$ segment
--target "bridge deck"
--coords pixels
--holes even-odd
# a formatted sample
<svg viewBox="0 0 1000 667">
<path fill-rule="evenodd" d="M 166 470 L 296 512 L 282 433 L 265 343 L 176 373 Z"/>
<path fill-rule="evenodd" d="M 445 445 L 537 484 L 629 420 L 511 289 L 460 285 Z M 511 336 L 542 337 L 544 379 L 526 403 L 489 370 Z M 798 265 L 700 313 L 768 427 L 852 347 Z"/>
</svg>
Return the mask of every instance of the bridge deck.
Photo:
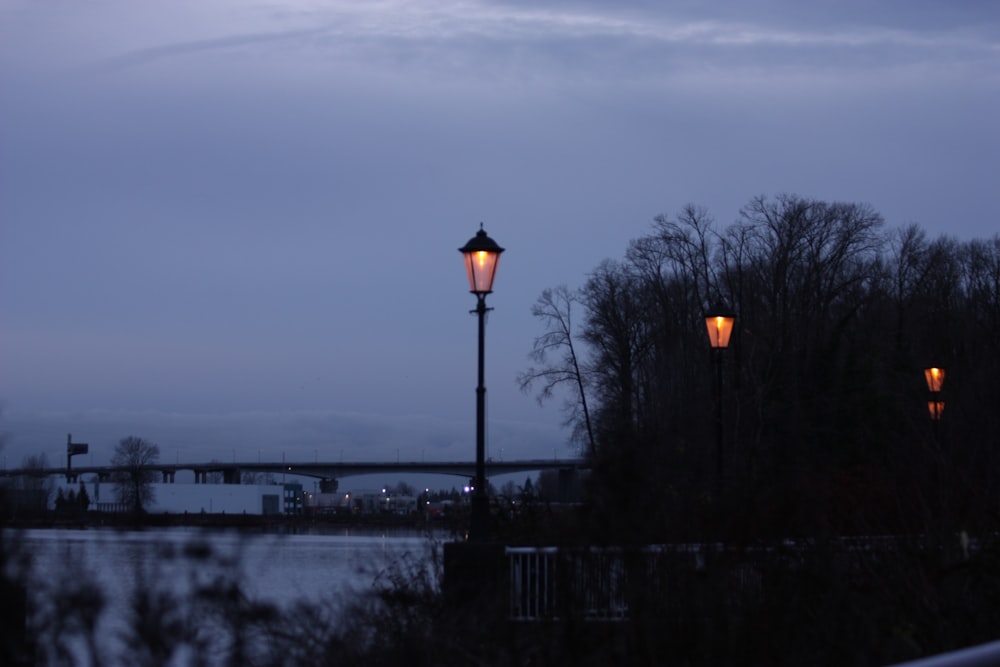
<svg viewBox="0 0 1000 667">
<path fill-rule="evenodd" d="M 214 461 L 190 463 L 159 463 L 149 466 L 150 470 L 172 477 L 177 471 L 192 471 L 197 475 L 214 472 L 222 472 L 228 480 L 237 480 L 242 472 L 267 473 L 281 473 L 325 479 L 335 479 L 384 472 L 436 474 L 472 477 L 475 473 L 475 462 L 410 461 L 382 462 L 329 462 L 317 461 L 309 462 L 283 461 L 279 462 L 243 461 L 225 462 Z M 529 471 L 579 469 L 587 467 L 583 459 L 533 459 L 535 460 L 488 461 L 485 466 L 490 476 Z M 0 476 L 6 477 L 21 476 L 45 476 L 70 475 L 75 478 L 84 474 L 96 474 L 104 478 L 125 469 L 112 466 L 76 466 L 72 468 L 18 469 L 0 470 Z"/>
</svg>

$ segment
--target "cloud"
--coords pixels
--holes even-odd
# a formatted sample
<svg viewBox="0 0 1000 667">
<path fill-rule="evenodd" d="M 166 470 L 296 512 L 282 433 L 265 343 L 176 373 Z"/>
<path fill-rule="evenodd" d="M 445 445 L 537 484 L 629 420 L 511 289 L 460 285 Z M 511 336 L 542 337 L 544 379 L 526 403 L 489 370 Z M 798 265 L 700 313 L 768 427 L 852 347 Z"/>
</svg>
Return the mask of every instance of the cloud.
<svg viewBox="0 0 1000 667">
<path fill-rule="evenodd" d="M 96 71 L 111 71 L 132 68 L 164 59 L 202 52 L 217 51 L 277 42 L 297 41 L 307 37 L 326 34 L 330 32 L 326 27 L 308 29 L 232 35 L 210 39 L 176 42 L 130 51 L 123 54 L 102 60 L 92 67 Z"/>
<path fill-rule="evenodd" d="M 404 72 L 434 73 L 438 77 L 458 77 L 466 84 L 486 76 L 523 84 L 537 75 L 532 68 L 551 69 L 570 79 L 603 79 L 612 71 L 618 79 L 657 77 L 693 69 L 704 77 L 715 67 L 749 70 L 793 57 L 799 68 L 823 67 L 851 71 L 957 59 L 972 63 L 997 57 L 998 43 L 987 27 L 973 23 L 944 28 L 879 22 L 859 12 L 846 17 L 825 16 L 823 21 L 789 19 L 776 12 L 725 19 L 712 18 L 690 7 L 657 10 L 564 5 L 558 9 L 484 2 L 459 2 L 426 4 L 380 2 L 372 3 L 339 3 L 334 6 L 302 6 L 278 13 L 243 12 L 239 25 L 254 24 L 248 32 L 230 32 L 229 22 L 199 22 L 199 33 L 217 33 L 197 40 L 184 39 L 134 48 L 105 57 L 94 66 L 99 71 L 117 71 L 188 56 L 257 51 L 268 56 L 256 59 L 255 73 L 288 71 L 288 65 L 318 67 L 350 75 L 360 68 L 391 76 Z"/>
</svg>

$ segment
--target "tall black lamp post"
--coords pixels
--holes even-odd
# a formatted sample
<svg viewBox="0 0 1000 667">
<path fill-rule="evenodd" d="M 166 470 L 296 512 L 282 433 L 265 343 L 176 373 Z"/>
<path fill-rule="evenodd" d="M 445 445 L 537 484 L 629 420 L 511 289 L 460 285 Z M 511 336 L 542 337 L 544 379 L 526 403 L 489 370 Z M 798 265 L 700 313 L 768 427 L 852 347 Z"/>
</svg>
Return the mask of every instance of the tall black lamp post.
<svg viewBox="0 0 1000 667">
<path fill-rule="evenodd" d="M 717 483 L 721 491 L 723 475 L 723 424 L 722 401 L 722 352 L 728 347 L 736 316 L 725 305 L 715 304 L 705 315 L 705 321 L 711 347 L 714 351 L 716 370 L 716 449 Z"/>
<path fill-rule="evenodd" d="M 489 541 L 490 526 L 489 505 L 485 472 L 485 398 L 484 369 L 485 315 L 491 309 L 486 307 L 485 298 L 491 292 L 500 254 L 505 250 L 486 234 L 481 225 L 480 231 L 460 250 L 464 257 L 471 292 L 477 296 L 477 308 L 471 312 L 478 316 L 478 380 L 476 402 L 476 469 L 471 504 L 470 541 L 480 542 Z"/>
</svg>

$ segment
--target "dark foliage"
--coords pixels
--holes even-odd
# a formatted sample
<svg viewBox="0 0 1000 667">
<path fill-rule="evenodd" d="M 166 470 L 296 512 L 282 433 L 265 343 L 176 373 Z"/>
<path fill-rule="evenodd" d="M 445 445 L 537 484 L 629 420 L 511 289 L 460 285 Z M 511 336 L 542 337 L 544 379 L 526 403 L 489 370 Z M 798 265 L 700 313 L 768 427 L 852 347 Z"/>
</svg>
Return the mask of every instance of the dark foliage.
<svg viewBox="0 0 1000 667">
<path fill-rule="evenodd" d="M 911 533 L 936 530 L 980 532 L 993 529 L 1000 489 L 996 475 L 1000 446 L 1000 346 L 995 345 L 1000 317 L 1000 237 L 984 241 L 928 240 L 918 228 L 885 231 L 881 217 L 867 205 L 825 202 L 784 195 L 751 200 L 734 223 L 719 232 L 705 211 L 689 205 L 674 219 L 658 216 L 650 234 L 632 242 L 622 260 L 601 262 L 580 289 L 554 302 L 546 290 L 536 311 L 546 329 L 534 348 L 545 350 L 552 366 L 531 369 L 529 378 L 581 379 L 568 395 L 587 398 L 587 411 L 575 410 L 577 433 L 593 433 L 588 503 L 593 539 L 616 544 Z M 732 343 L 719 357 L 723 366 L 720 398 L 703 319 L 704 310 L 717 300 L 729 305 L 738 316 Z M 944 419 L 933 425 L 928 417 L 923 369 L 932 365 L 946 368 Z M 722 399 L 723 475 L 717 476 L 716 409 Z M 552 326 L 566 316 L 575 304 L 578 332 Z"/>
<path fill-rule="evenodd" d="M 115 491 L 119 501 L 132 509 L 135 515 L 139 516 L 154 499 L 154 491 L 152 485 L 156 480 L 155 471 L 150 467 L 159 460 L 159 449 L 157 445 L 135 436 L 127 436 L 119 441 L 112 455 L 111 464 L 117 468 L 114 474 Z"/>
</svg>

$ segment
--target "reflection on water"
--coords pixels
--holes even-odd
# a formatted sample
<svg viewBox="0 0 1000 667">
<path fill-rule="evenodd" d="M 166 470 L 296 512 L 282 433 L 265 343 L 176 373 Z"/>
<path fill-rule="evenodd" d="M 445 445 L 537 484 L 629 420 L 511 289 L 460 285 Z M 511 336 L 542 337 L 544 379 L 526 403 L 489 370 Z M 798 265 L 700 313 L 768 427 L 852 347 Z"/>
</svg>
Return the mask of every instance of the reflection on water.
<svg viewBox="0 0 1000 667">
<path fill-rule="evenodd" d="M 370 587 L 378 573 L 395 559 L 406 553 L 413 557 L 428 558 L 435 542 L 430 536 L 411 531 L 368 531 L 347 529 L 335 534 L 246 534 L 233 531 L 211 532 L 190 528 L 171 528 L 142 531 L 90 530 L 29 530 L 22 533 L 22 542 L 31 554 L 35 576 L 42 582 L 55 582 L 60 575 L 91 576 L 97 581 L 110 599 L 121 599 L 131 591 L 136 581 L 152 577 L 161 583 L 164 579 L 172 581 L 179 593 L 189 588 L 193 578 L 211 573 L 212 566 L 229 568 L 231 575 L 238 572 L 248 597 L 283 605 L 304 599 L 316 601 L 328 595 L 365 590 Z"/>
<path fill-rule="evenodd" d="M 139 531 L 92 530 L 31 530 L 20 532 L 18 541 L 31 558 L 29 600 L 41 625 L 52 628 L 64 618 L 87 619 L 86 607 L 97 597 L 103 600 L 92 635 L 100 639 L 99 649 L 85 643 L 78 632 L 65 648 L 77 664 L 86 664 L 88 651 L 107 657 L 118 653 L 134 616 L 135 590 L 153 591 L 177 610 L 188 608 L 180 600 L 191 599 L 193 591 L 227 591 L 234 581 L 249 601 L 272 604 L 287 612 L 307 602 L 337 610 L 337 603 L 371 590 L 378 575 L 398 559 L 429 560 L 441 542 L 429 535 L 406 531 L 365 531 L 347 530 L 334 534 L 249 534 L 232 531 L 220 532 L 189 528 L 170 528 Z"/>
</svg>

